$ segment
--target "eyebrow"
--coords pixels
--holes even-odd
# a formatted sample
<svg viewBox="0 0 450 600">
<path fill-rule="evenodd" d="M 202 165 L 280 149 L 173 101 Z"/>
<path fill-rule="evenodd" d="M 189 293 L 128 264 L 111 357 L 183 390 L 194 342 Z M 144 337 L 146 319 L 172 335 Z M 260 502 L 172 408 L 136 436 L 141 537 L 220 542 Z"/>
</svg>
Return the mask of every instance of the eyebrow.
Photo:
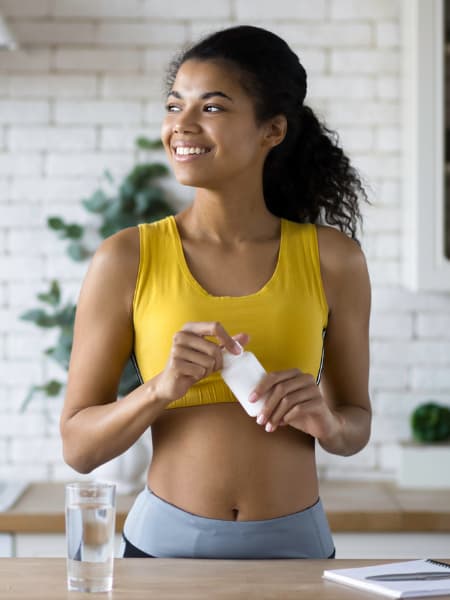
<svg viewBox="0 0 450 600">
<path fill-rule="evenodd" d="M 199 99 L 205 100 L 209 99 L 213 97 L 221 97 L 233 102 L 232 98 L 223 92 L 217 90 L 215 91 L 207 92 L 201 95 Z M 183 98 L 181 94 L 175 90 L 171 90 L 168 94 L 168 96 L 173 96 L 178 99 L 182 99 Z"/>
</svg>

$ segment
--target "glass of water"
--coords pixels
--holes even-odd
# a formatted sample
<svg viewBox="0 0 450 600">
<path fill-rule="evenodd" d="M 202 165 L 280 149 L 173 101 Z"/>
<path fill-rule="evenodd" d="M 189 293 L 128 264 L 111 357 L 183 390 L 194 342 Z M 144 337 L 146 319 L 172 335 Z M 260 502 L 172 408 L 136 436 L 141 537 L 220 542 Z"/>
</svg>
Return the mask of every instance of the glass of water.
<svg viewBox="0 0 450 600">
<path fill-rule="evenodd" d="M 67 583 L 69 591 L 92 592 L 103 592 L 112 590 L 113 578 L 115 520 L 115 485 L 107 482 L 84 481 L 66 484 L 66 513 L 67 569 Z"/>
</svg>

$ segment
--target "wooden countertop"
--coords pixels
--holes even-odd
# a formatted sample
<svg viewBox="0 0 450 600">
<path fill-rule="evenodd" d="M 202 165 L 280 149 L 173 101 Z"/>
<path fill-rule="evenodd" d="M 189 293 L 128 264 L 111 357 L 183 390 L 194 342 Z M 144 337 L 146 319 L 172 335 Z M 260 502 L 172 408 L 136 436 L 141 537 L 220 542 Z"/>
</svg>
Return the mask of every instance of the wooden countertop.
<svg viewBox="0 0 450 600">
<path fill-rule="evenodd" d="M 374 594 L 320 579 L 325 568 L 344 568 L 359 567 L 394 561 L 390 560 L 304 560 L 298 559 L 253 561 L 186 559 L 115 559 L 113 592 L 107 594 L 66 592 L 66 568 L 65 559 L 40 558 L 30 559 L 22 558 L 10 559 L 0 559 L 0 598 L 11 600 L 60 600 L 64 598 L 71 600 L 98 600 L 107 598 L 114 600 L 148 600 L 152 598 L 159 600 L 222 600 L 227 599 L 262 600 L 374 600 Z"/>
<path fill-rule="evenodd" d="M 435 491 L 409 490 L 400 489 L 388 482 L 363 482 L 323 481 L 320 486 L 322 499 L 333 532 L 450 532 L 450 490 Z M 64 486 L 60 483 L 36 483 L 30 485 L 23 495 L 11 509 L 0 514 L 0 532 L 31 533 L 63 533 L 65 529 L 64 522 Z M 116 531 L 121 531 L 127 513 L 133 501 L 134 496 L 119 496 L 117 500 L 117 516 Z"/>
</svg>

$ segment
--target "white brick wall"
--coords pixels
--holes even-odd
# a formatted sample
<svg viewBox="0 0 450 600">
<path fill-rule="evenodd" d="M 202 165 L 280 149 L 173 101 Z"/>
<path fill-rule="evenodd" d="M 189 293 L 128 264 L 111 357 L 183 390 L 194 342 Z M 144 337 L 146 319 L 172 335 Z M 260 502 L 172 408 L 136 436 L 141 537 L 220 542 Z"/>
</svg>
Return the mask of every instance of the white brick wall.
<svg viewBox="0 0 450 600">
<path fill-rule="evenodd" d="M 401 49 L 400 0 L 245 0 L 126 0 L 0 0 L 0 12 L 8 19 L 22 46 L 17 52 L 0 52 L 0 424 L 0 477 L 63 478 L 74 474 L 62 463 L 56 420 L 60 402 L 36 397 L 25 416 L 18 413 L 29 383 L 39 383 L 49 376 L 62 374 L 57 366 L 43 360 L 41 350 L 51 343 L 53 332 L 42 333 L 17 318 L 21 312 L 36 305 L 35 295 L 46 288 L 52 276 L 62 280 L 66 297 L 76 298 L 87 265 L 75 265 L 64 255 L 64 245 L 48 232 L 44 223 L 48 215 L 59 214 L 71 221 L 89 222 L 90 216 L 81 208 L 80 199 L 90 194 L 97 186 L 106 167 L 119 177 L 132 165 L 135 139 L 139 135 L 158 136 L 162 110 L 163 72 L 179 46 L 210 31 L 237 23 L 255 23 L 280 33 L 299 54 L 309 74 L 309 102 L 340 136 L 343 144 L 367 180 L 372 207 L 365 207 L 364 245 L 373 285 L 373 316 L 371 326 L 371 391 L 375 416 L 372 441 L 363 452 L 352 458 L 332 457 L 319 450 L 318 463 L 322 476 L 378 479 L 393 476 L 398 461 L 398 441 L 408 436 L 408 415 L 413 408 L 428 398 L 450 403 L 450 298 L 448 294 L 414 294 L 399 287 L 402 230 L 400 165 L 401 157 Z M 192 189 L 179 189 L 172 179 L 165 184 L 180 203 L 191 199 Z"/>
<path fill-rule="evenodd" d="M 50 65 L 51 53 L 49 49 L 41 49 L 33 48 L 33 52 L 31 53 L 22 49 L 12 53 L 6 52 L 2 52 L 0 55 L 0 72 L 20 73 L 33 71 L 47 73 L 50 69 Z"/>
<path fill-rule="evenodd" d="M 50 0 L 2 0 L 1 7 L 2 14 L 9 17 L 44 17 L 49 16 L 50 12 L 49 13 Z"/>
<path fill-rule="evenodd" d="M 120 72 L 136 72 L 140 70 L 141 58 L 141 53 L 137 50 L 121 49 L 78 49 L 59 47 L 52 56 L 52 65 L 57 71 L 96 72 L 100 73 L 105 71 Z"/>
<path fill-rule="evenodd" d="M 394 0 L 331 0 L 331 18 L 338 20 L 344 19 L 363 20 L 368 19 L 374 22 L 385 19 L 397 18 L 399 16 L 400 4 Z"/>
<path fill-rule="evenodd" d="M 17 127 L 12 126 L 9 130 L 8 139 L 8 146 L 13 152 L 18 151 L 34 151 L 36 150 L 44 152 L 45 150 L 63 152 L 69 152 L 86 150 L 93 150 L 96 143 L 96 133 L 93 128 L 81 127 Z"/>
<path fill-rule="evenodd" d="M 257 10 L 254 2 L 246 0 L 235 0 L 236 12 L 236 16 L 238 20 L 247 23 L 255 20 L 255 17 L 259 20 L 265 19 L 276 20 L 316 21 L 325 19 L 327 10 L 327 0 L 315 0 L 313 3 L 308 0 L 279 0 L 276 2 L 269 0 L 259 0 L 257 6 Z"/>
<path fill-rule="evenodd" d="M 5 124 L 21 124 L 26 123 L 30 124 L 39 123 L 48 123 L 50 111 L 49 103 L 41 101 L 11 100 L 2 100 L 0 103 L 0 123 Z"/>
<path fill-rule="evenodd" d="M 331 55 L 331 70 L 335 73 L 375 74 L 382 72 L 388 74 L 397 73 L 399 70 L 399 53 L 394 50 L 389 50 L 374 48 L 369 49 L 346 50 L 340 49 L 332 50 Z"/>
<path fill-rule="evenodd" d="M 80 98 L 84 99 L 96 97 L 97 89 L 97 77 L 86 75 L 81 76 L 77 75 L 50 74 L 40 75 L 31 74 L 23 75 L 11 75 L 9 79 L 9 92 L 12 97 L 16 98 L 29 97 L 38 98 L 42 97 L 49 98 L 70 98 L 68 99 Z"/>
</svg>

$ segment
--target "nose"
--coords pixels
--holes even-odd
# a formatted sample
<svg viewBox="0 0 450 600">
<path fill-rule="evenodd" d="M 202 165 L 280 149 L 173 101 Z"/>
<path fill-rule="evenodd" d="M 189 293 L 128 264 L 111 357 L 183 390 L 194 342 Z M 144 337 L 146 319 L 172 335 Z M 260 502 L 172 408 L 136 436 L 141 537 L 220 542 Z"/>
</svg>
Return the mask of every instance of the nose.
<svg viewBox="0 0 450 600">
<path fill-rule="evenodd" d="M 176 123 L 173 128 L 173 132 L 176 133 L 182 133 L 182 134 L 190 132 L 189 127 L 185 125 L 182 123 Z"/>
<path fill-rule="evenodd" d="M 184 112 L 178 113 L 173 125 L 173 132 L 178 134 L 195 133 L 199 131 L 200 127 L 191 111 L 184 110 Z"/>
<path fill-rule="evenodd" d="M 178 122 L 174 124 L 173 131 L 174 133 L 183 134 L 190 133 L 194 133 L 198 132 L 199 128 L 198 126 L 192 123 L 188 124 L 183 122 Z"/>
</svg>

